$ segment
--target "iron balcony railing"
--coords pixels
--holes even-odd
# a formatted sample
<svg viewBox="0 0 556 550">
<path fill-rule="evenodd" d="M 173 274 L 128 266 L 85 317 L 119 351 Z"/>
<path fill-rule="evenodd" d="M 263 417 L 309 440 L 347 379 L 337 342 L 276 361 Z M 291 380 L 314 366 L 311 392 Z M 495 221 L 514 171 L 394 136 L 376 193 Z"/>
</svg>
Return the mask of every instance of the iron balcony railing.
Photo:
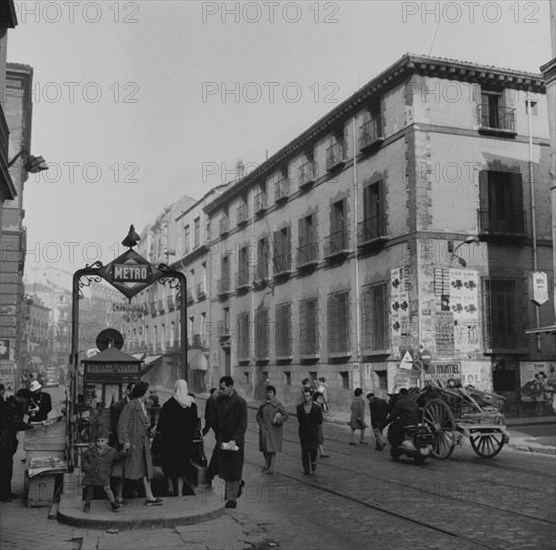
<svg viewBox="0 0 556 550">
<path fill-rule="evenodd" d="M 228 277 L 224 277 L 220 279 L 219 279 L 217 283 L 218 294 L 223 295 L 221 294 L 226 294 L 230 292 L 230 278 Z"/>
<path fill-rule="evenodd" d="M 228 234 L 229 230 L 229 220 L 227 216 L 224 216 L 220 219 L 219 224 L 219 231 L 220 235 Z"/>
<path fill-rule="evenodd" d="M 256 279 L 260 281 L 261 280 L 267 279 L 269 276 L 269 267 L 267 258 L 264 258 L 264 260 L 260 260 L 257 264 L 256 275 Z"/>
<path fill-rule="evenodd" d="M 491 210 L 478 210 L 479 222 L 479 232 L 481 237 L 516 238 L 523 238 L 526 236 L 525 225 L 525 212 L 522 210 L 509 211 L 497 214 Z"/>
<path fill-rule="evenodd" d="M 383 215 L 376 215 L 367 218 L 358 224 L 358 237 L 359 245 L 362 246 L 379 241 L 386 240 L 386 217 Z"/>
<path fill-rule="evenodd" d="M 326 167 L 328 171 L 330 171 L 340 167 L 345 163 L 345 153 L 343 143 L 337 142 L 332 145 L 326 150 Z"/>
<path fill-rule="evenodd" d="M 256 194 L 255 199 L 255 213 L 260 213 L 265 211 L 267 207 L 267 201 L 266 192 L 264 191 L 260 191 Z"/>
<path fill-rule="evenodd" d="M 276 182 L 275 187 L 275 201 L 278 202 L 287 199 L 290 193 L 290 182 L 288 178 L 285 177 Z"/>
<path fill-rule="evenodd" d="M 317 168 L 317 164 L 313 161 L 309 161 L 304 164 L 300 166 L 298 171 L 299 179 L 299 188 L 302 188 L 315 182 L 316 180 Z"/>
<path fill-rule="evenodd" d="M 167 299 L 167 306 L 169 311 L 173 311 L 175 308 L 175 301 L 173 296 L 168 296 Z"/>
<path fill-rule="evenodd" d="M 236 288 L 243 288 L 249 285 L 249 269 L 247 268 L 243 268 L 245 269 L 240 269 L 237 274 L 237 281 Z"/>
<path fill-rule="evenodd" d="M 248 208 L 247 204 L 242 204 L 238 206 L 237 211 L 237 224 L 240 225 L 248 222 Z"/>
<path fill-rule="evenodd" d="M 273 259 L 274 265 L 274 275 L 277 276 L 287 273 L 291 272 L 291 253 L 289 252 L 283 253 L 275 254 Z"/>
<path fill-rule="evenodd" d="M 360 150 L 364 150 L 378 144 L 383 141 L 381 122 L 380 119 L 372 118 L 361 126 L 359 130 L 359 146 Z"/>
<path fill-rule="evenodd" d="M 342 229 L 333 233 L 326 237 L 324 247 L 325 245 L 325 256 L 328 258 L 334 257 L 334 256 L 348 252 L 349 246 L 349 235 L 347 229 Z"/>
<path fill-rule="evenodd" d="M 191 287 L 188 287 L 186 291 L 186 299 L 188 304 L 193 302 L 194 300 L 193 292 Z"/>
<path fill-rule="evenodd" d="M 479 120 L 481 129 L 490 130 L 497 130 L 512 133 L 516 133 L 515 124 L 515 109 L 501 106 L 493 106 L 486 102 L 478 105 Z"/>
<path fill-rule="evenodd" d="M 204 280 L 196 284 L 197 285 L 196 290 L 198 300 L 206 297 L 206 281 Z"/>
<path fill-rule="evenodd" d="M 307 242 L 299 245 L 297 252 L 297 266 L 300 268 L 304 267 L 318 263 L 318 251 L 319 249 L 318 242 Z"/>
</svg>

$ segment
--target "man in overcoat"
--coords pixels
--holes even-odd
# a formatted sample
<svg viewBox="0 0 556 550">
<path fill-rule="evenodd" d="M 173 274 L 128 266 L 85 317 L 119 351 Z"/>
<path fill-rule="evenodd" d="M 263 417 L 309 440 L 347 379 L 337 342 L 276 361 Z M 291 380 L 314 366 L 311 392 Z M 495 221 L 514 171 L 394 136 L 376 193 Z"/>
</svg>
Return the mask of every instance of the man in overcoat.
<svg viewBox="0 0 556 550">
<path fill-rule="evenodd" d="M 225 499 L 227 508 L 236 508 L 238 499 L 241 495 L 244 484 L 242 477 L 244 458 L 245 434 L 247 427 L 247 402 L 234 390 L 234 380 L 229 376 L 225 376 L 220 379 L 220 395 L 217 402 L 217 422 L 218 472 L 220 477 L 225 480 Z"/>
<path fill-rule="evenodd" d="M 314 472 L 317 466 L 316 460 L 319 443 L 319 426 L 323 421 L 323 416 L 321 407 L 312 401 L 312 395 L 309 388 L 305 388 L 303 394 L 304 402 L 297 406 L 296 412 L 299 424 L 298 431 L 301 448 L 303 470 L 305 475 L 310 474 L 310 468 Z"/>
</svg>

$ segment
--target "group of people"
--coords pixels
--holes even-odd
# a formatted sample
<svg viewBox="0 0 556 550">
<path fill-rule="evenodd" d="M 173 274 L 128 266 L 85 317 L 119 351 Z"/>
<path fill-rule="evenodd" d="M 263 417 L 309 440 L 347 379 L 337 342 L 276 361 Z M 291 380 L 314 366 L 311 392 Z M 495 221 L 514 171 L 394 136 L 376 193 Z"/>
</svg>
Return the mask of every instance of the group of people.
<svg viewBox="0 0 556 550">
<path fill-rule="evenodd" d="M 38 380 L 33 380 L 29 388 L 21 388 L 15 395 L 5 398 L 6 389 L 4 385 L 0 383 L 0 502 L 10 502 L 14 497 L 18 499 L 19 495 L 12 493 L 11 486 L 13 471 L 13 461 L 18 445 L 17 432 L 33 429 L 35 425 L 45 423 L 52 408 L 51 398 L 48 393 L 42 391 L 42 386 Z"/>
</svg>

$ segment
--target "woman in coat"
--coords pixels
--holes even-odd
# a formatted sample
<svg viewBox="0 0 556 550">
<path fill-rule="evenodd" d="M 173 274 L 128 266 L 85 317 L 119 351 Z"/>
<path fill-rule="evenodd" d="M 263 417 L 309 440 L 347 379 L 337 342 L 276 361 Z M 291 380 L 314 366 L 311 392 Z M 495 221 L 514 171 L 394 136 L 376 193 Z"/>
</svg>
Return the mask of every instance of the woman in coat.
<svg viewBox="0 0 556 550">
<path fill-rule="evenodd" d="M 176 381 L 174 388 L 174 394 L 162 407 L 158 422 L 158 428 L 161 438 L 161 465 L 164 473 L 171 481 L 174 495 L 182 496 L 186 471 L 192 454 L 192 448 L 198 419 L 197 414 L 197 407 L 189 393 L 186 380 L 181 379 Z"/>
<path fill-rule="evenodd" d="M 351 405 L 351 416 L 349 424 L 351 429 L 350 440 L 349 445 L 356 445 L 355 440 L 355 430 L 361 430 L 360 437 L 360 444 L 366 444 L 364 437 L 365 430 L 367 426 L 365 422 L 365 403 L 362 397 L 362 389 L 357 387 L 354 391 L 354 399 Z"/>
<path fill-rule="evenodd" d="M 124 408 L 118 421 L 118 440 L 123 446 L 123 450 L 129 452 L 124 462 L 124 471 L 125 479 L 134 480 L 142 479 L 146 496 L 145 505 L 150 506 L 162 504 L 162 500 L 153 496 L 150 480 L 153 476 L 153 468 L 150 447 L 150 438 L 149 421 L 145 405 L 148 386 L 144 383 L 138 383 L 131 392 L 131 401 Z"/>
<path fill-rule="evenodd" d="M 282 415 L 281 423 L 288 419 L 288 415 L 284 406 L 281 402 L 276 399 L 276 391 L 275 387 L 270 385 L 266 387 L 266 402 L 259 407 L 257 412 L 256 419 L 259 426 L 259 450 L 263 453 L 265 460 L 265 466 L 262 471 L 272 476 L 276 455 L 276 453 L 282 451 L 282 423 L 276 424 L 272 422 L 278 412 Z"/>
</svg>

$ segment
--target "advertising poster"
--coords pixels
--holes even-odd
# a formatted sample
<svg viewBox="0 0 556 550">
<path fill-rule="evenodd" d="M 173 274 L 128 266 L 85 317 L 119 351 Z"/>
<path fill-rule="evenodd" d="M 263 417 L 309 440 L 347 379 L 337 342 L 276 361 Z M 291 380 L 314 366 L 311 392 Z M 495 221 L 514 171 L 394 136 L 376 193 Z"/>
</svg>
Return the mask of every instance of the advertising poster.
<svg viewBox="0 0 556 550">
<path fill-rule="evenodd" d="M 556 362 L 544 361 L 526 361 L 520 363 L 521 396 L 521 400 L 531 402 L 552 401 L 553 397 L 556 392 Z"/>
<path fill-rule="evenodd" d="M 16 371 L 15 364 L 11 363 L 5 363 L 0 366 L 0 381 L 4 386 L 6 390 L 7 395 L 12 395 L 14 392 Z"/>
<path fill-rule="evenodd" d="M 403 268 L 396 268 L 391 270 L 390 303 L 391 340 L 392 344 L 392 352 L 395 358 L 400 356 L 400 345 L 402 345 L 404 335 L 407 330 L 409 319 L 409 296 L 405 290 L 406 286 Z"/>
<path fill-rule="evenodd" d="M 460 362 L 432 362 L 424 372 L 424 381 L 425 385 L 435 385 L 443 387 L 453 384 L 460 387 L 462 384 L 462 371 Z"/>
<path fill-rule="evenodd" d="M 450 284 L 449 307 L 453 315 L 454 343 L 454 348 L 456 352 L 465 353 L 479 351 L 479 308 L 478 285 L 479 277 L 476 271 L 465 269 L 449 269 Z"/>
</svg>

